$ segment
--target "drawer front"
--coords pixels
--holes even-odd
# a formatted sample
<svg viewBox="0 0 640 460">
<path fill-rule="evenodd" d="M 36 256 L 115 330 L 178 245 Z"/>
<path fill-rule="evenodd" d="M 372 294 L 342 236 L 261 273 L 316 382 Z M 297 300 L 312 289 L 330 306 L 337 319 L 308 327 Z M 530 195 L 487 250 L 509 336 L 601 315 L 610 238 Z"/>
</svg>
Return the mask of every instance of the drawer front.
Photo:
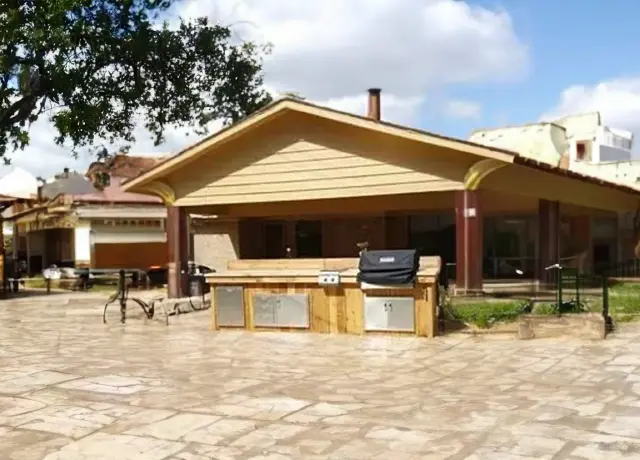
<svg viewBox="0 0 640 460">
<path fill-rule="evenodd" d="M 243 297 L 243 288 L 239 286 L 219 286 L 215 288 L 215 293 L 217 317 L 217 322 L 218 326 L 232 326 L 241 327 L 245 326 L 244 304 Z"/>
<path fill-rule="evenodd" d="M 309 328 L 309 296 L 305 294 L 292 294 L 290 295 L 280 295 L 278 299 L 277 311 L 276 312 L 278 326 L 283 327 L 288 327 Z"/>
<path fill-rule="evenodd" d="M 267 294 L 255 294 L 253 298 L 254 322 L 256 327 L 276 327 L 278 326 L 276 313 L 279 295 Z"/>
</svg>

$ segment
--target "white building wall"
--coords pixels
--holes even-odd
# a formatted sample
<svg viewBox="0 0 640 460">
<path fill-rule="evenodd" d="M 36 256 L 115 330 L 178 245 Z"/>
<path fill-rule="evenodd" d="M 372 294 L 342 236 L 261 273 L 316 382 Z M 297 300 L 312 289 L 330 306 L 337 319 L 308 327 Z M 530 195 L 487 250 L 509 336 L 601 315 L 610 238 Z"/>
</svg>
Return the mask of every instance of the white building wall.
<svg viewBox="0 0 640 460">
<path fill-rule="evenodd" d="M 76 262 L 89 264 L 91 261 L 91 221 L 80 221 L 74 229 L 74 258 Z"/>
<path fill-rule="evenodd" d="M 94 240 L 96 244 L 140 243 L 167 242 L 166 233 L 163 227 L 134 227 L 136 226 L 122 227 L 96 224 L 94 223 L 92 227 L 94 234 Z"/>
<path fill-rule="evenodd" d="M 594 157 L 591 161 L 595 163 L 606 162 L 610 162 L 631 161 L 633 141 L 633 134 L 629 132 L 603 126 L 598 126 L 596 130 L 594 144 Z"/>
</svg>

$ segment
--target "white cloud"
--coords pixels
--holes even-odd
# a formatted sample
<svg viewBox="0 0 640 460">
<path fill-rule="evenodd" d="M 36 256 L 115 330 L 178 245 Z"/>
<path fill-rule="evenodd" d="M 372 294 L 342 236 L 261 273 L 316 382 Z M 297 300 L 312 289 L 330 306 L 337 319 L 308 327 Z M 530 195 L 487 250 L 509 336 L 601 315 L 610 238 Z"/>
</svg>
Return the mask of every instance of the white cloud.
<svg viewBox="0 0 640 460">
<path fill-rule="evenodd" d="M 556 119 L 563 116 L 588 112 L 599 111 L 605 124 L 634 132 L 640 135 L 640 78 L 627 78 L 607 81 L 592 86 L 576 85 L 568 88 L 562 92 L 558 104 L 554 108 L 543 115 L 542 119 Z"/>
<path fill-rule="evenodd" d="M 381 97 L 381 119 L 401 124 L 410 124 L 415 121 L 417 113 L 425 98 L 417 96 L 413 97 L 400 98 L 392 94 L 386 94 Z M 359 114 L 366 114 L 367 110 L 367 103 L 368 99 L 364 92 L 356 96 L 337 98 L 333 98 L 321 101 L 311 101 L 319 104 L 328 106 L 341 111 Z"/>
<path fill-rule="evenodd" d="M 79 150 L 75 158 L 72 154 L 72 148 L 56 145 L 54 141 L 56 130 L 47 118 L 40 118 L 30 129 L 30 143 L 23 151 L 16 151 L 8 155 L 11 160 L 11 164 L 7 166 L 0 166 L 0 177 L 8 173 L 16 166 L 24 168 L 36 176 L 49 177 L 65 168 L 69 168 L 83 173 L 96 158 L 87 149 Z M 165 133 L 165 140 L 160 146 L 155 146 L 151 134 L 145 129 L 141 116 L 140 121 L 137 125 L 134 134 L 136 141 L 131 147 L 129 153 L 133 155 L 148 156 L 158 156 L 171 155 L 183 148 L 197 141 L 201 137 L 191 133 L 189 129 L 183 128 L 169 128 Z M 218 122 L 213 122 L 209 128 L 209 133 L 218 129 L 222 125 Z M 116 145 L 109 149 L 114 152 L 119 150 Z"/>
<path fill-rule="evenodd" d="M 504 81 L 522 76 L 528 68 L 528 50 L 515 34 L 510 17 L 506 11 L 488 9 L 455 0 L 312 0 L 286 3 L 281 0 L 187 0 L 179 11 L 182 16 L 190 17 L 207 14 L 213 19 L 233 26 L 241 38 L 273 43 L 274 51 L 265 63 L 267 83 L 277 91 L 296 91 L 312 100 L 333 101 L 361 96 L 368 87 L 379 87 L 399 100 L 423 97 L 428 90 L 447 84 L 486 81 Z"/>
<path fill-rule="evenodd" d="M 462 100 L 451 100 L 446 102 L 443 112 L 448 118 L 463 119 L 478 119 L 481 115 L 481 107 L 477 102 Z"/>
<path fill-rule="evenodd" d="M 209 16 L 212 20 L 224 24 L 233 24 L 238 39 L 250 39 L 274 44 L 273 52 L 265 62 L 265 84 L 276 93 L 294 90 L 309 100 L 343 110 L 365 114 L 366 88 L 382 87 L 382 115 L 384 120 L 416 126 L 428 96 L 431 101 L 442 98 L 430 98 L 447 85 L 475 82 L 498 82 L 520 78 L 528 71 L 528 49 L 515 33 L 510 15 L 504 10 L 476 6 L 457 0 L 309 0 L 302 1 L 263 0 L 184 0 L 176 9 L 176 14 L 185 17 Z M 32 139 L 40 138 L 22 154 L 16 155 L 16 161 L 53 173 L 65 162 L 64 151 L 52 146 L 52 132 L 40 121 L 32 131 Z M 173 152 L 195 141 L 196 137 L 186 137 L 184 131 L 168 132 L 166 143 L 158 148 L 153 146 L 146 135 L 140 134 L 132 152 L 152 151 Z"/>
</svg>

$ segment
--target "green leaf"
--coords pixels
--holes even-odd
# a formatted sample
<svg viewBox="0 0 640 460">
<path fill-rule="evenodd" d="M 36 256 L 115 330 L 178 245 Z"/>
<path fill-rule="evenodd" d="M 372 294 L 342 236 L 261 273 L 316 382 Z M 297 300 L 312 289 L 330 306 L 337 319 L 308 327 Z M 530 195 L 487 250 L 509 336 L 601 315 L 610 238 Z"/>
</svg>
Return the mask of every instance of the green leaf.
<svg viewBox="0 0 640 460">
<path fill-rule="evenodd" d="M 41 117 L 49 117 L 58 131 L 55 141 L 75 149 L 85 146 L 98 151 L 108 144 L 132 144 L 135 140 L 133 132 L 140 118 L 156 143 L 161 143 L 168 127 L 189 127 L 194 132 L 202 134 L 213 120 L 229 123 L 242 119 L 272 101 L 263 87 L 262 58 L 271 51 L 268 45 L 234 42 L 230 28 L 212 24 L 205 18 L 181 22 L 173 29 L 166 24 L 158 28 L 158 19 L 167 14 L 174 1 L 168 0 L 48 0 L 44 1 L 8 1 L 0 3 L 0 107 L 0 158 L 12 149 L 24 148 L 29 143 L 28 126 Z"/>
</svg>

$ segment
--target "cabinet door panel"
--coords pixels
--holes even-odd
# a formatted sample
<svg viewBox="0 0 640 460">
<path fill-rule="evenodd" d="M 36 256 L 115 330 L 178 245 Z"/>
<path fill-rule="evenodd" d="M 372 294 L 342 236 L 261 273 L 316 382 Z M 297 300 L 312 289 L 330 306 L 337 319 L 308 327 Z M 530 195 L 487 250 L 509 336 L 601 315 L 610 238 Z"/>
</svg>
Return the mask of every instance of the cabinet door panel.
<svg viewBox="0 0 640 460">
<path fill-rule="evenodd" d="M 280 295 L 278 301 L 279 301 L 276 314 L 278 326 L 283 327 L 290 327 L 309 328 L 309 297 L 305 294 L 292 294 L 290 295 Z"/>
<path fill-rule="evenodd" d="M 266 294 L 255 294 L 253 298 L 254 322 L 256 327 L 276 327 L 278 326 L 276 313 L 278 300 L 278 295 Z"/>
<path fill-rule="evenodd" d="M 219 286 L 215 288 L 215 294 L 217 318 L 217 324 L 220 326 L 232 326 L 241 327 L 245 325 L 244 309 L 243 292 L 243 288 L 239 286 Z"/>
<path fill-rule="evenodd" d="M 365 330 L 370 331 L 386 331 L 411 332 L 415 330 L 415 303 L 413 297 L 395 297 L 369 296 L 365 295 L 364 300 L 364 318 Z"/>
<path fill-rule="evenodd" d="M 413 297 L 393 297 L 387 299 L 390 306 L 388 309 L 388 330 L 393 331 L 404 331 L 411 332 L 415 330 L 415 303 Z"/>
<path fill-rule="evenodd" d="M 381 297 L 373 297 L 365 295 L 364 298 L 364 306 L 363 310 L 364 318 L 364 327 L 366 331 L 386 331 L 388 327 L 387 298 Z"/>
</svg>

